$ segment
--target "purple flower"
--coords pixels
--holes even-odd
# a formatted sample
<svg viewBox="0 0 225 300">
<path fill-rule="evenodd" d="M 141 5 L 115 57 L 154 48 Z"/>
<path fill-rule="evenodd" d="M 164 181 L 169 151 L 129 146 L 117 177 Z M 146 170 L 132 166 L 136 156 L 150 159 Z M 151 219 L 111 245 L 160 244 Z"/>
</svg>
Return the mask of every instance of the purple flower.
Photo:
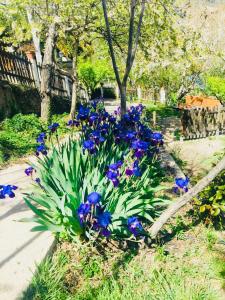
<svg viewBox="0 0 225 300">
<path fill-rule="evenodd" d="M 94 123 L 94 122 L 98 121 L 99 116 L 98 113 L 94 112 L 92 112 L 89 117 L 89 120 L 90 124 Z"/>
<path fill-rule="evenodd" d="M 175 184 L 174 191 L 176 194 L 179 190 L 183 190 L 184 192 L 188 192 L 188 186 L 190 181 L 188 177 L 184 177 L 186 178 L 176 178 L 175 180 Z"/>
<path fill-rule="evenodd" d="M 116 179 L 112 179 L 112 184 L 113 182 L 114 187 L 118 187 L 119 183 L 119 182 L 118 178 L 114 178 Z"/>
<path fill-rule="evenodd" d="M 131 233 L 135 236 L 139 235 L 142 230 L 143 232 L 143 228 L 140 222 L 137 217 L 133 216 L 131 217 L 129 217 L 127 221 L 128 228 Z"/>
<path fill-rule="evenodd" d="M 134 151 L 135 149 L 134 156 L 138 158 L 144 157 L 143 156 L 147 151 L 149 147 L 149 143 L 144 141 L 138 140 L 136 140 L 132 142 L 131 147 Z"/>
<path fill-rule="evenodd" d="M 44 141 L 46 138 L 46 133 L 43 132 L 39 134 L 36 140 L 38 143 L 43 143 L 46 141 Z"/>
<path fill-rule="evenodd" d="M 131 176 L 133 175 L 138 177 L 141 176 L 141 171 L 139 165 L 139 161 L 137 160 L 135 160 L 133 164 L 133 168 L 132 169 L 128 168 L 127 168 L 125 172 L 127 176 Z"/>
<path fill-rule="evenodd" d="M 8 196 L 11 198 L 14 198 L 15 197 L 15 193 L 13 191 L 17 189 L 17 186 L 11 185 L 0 185 L 0 199 L 5 199 L 7 195 Z"/>
<path fill-rule="evenodd" d="M 59 126 L 59 123 L 54 123 L 52 124 L 47 128 L 51 131 L 51 133 L 57 132 L 56 131 Z"/>
<path fill-rule="evenodd" d="M 35 181 L 36 183 L 40 184 L 41 181 L 40 178 L 36 178 Z"/>
<path fill-rule="evenodd" d="M 67 126 L 73 127 L 74 126 L 78 127 L 80 124 L 80 122 L 76 120 L 69 120 L 67 124 Z"/>
<path fill-rule="evenodd" d="M 133 175 L 133 171 L 134 170 L 127 168 L 125 172 L 126 175 L 128 176 L 132 176 Z"/>
<path fill-rule="evenodd" d="M 110 171 L 107 171 L 106 175 L 108 179 L 112 180 L 117 179 L 118 175 L 119 177 L 119 173 L 117 170 L 116 172 L 114 171 L 108 170 Z"/>
<path fill-rule="evenodd" d="M 89 203 L 83 203 L 78 207 L 77 211 L 80 222 L 81 223 L 85 222 L 84 221 L 84 220 L 89 213 L 91 209 L 91 207 Z"/>
<path fill-rule="evenodd" d="M 118 177 L 120 176 L 119 169 L 122 165 L 123 163 L 121 160 L 108 166 L 108 171 L 106 173 L 107 178 L 112 181 L 112 182 L 115 188 L 116 187 L 119 185 L 119 181 Z"/>
<path fill-rule="evenodd" d="M 101 136 L 101 132 L 99 130 L 95 130 L 91 132 L 89 136 L 89 138 L 94 140 L 96 144 L 98 144 L 105 141 L 105 138 Z"/>
<path fill-rule="evenodd" d="M 100 194 L 96 192 L 92 192 L 92 193 L 88 195 L 87 200 L 90 205 L 95 205 L 100 202 L 101 196 Z"/>
<path fill-rule="evenodd" d="M 131 148 L 135 150 L 142 150 L 146 151 L 148 149 L 149 145 L 149 143 L 144 141 L 138 140 L 136 140 L 132 142 Z"/>
<path fill-rule="evenodd" d="M 106 134 L 108 133 L 109 129 L 109 124 L 105 123 L 103 123 L 103 124 L 98 126 L 99 131 L 100 129 L 101 134 L 105 135 Z"/>
<path fill-rule="evenodd" d="M 132 140 L 136 137 L 137 133 L 134 131 L 129 131 L 126 133 L 126 137 L 127 141 L 131 141 Z"/>
<path fill-rule="evenodd" d="M 31 167 L 26 168 L 25 171 L 24 171 L 27 176 L 31 176 L 34 170 L 34 168 L 30 166 Z"/>
<path fill-rule="evenodd" d="M 41 152 L 43 155 L 47 155 L 47 149 L 45 145 L 43 144 L 42 144 L 36 147 L 36 154 L 38 157 Z"/>
<path fill-rule="evenodd" d="M 140 169 L 138 160 L 135 160 L 133 166 L 133 174 L 138 177 L 142 176 L 141 175 L 141 170 Z"/>
<path fill-rule="evenodd" d="M 80 107 L 78 111 L 77 119 L 80 120 L 86 120 L 88 118 L 90 111 L 90 109 L 89 108 L 82 105 L 80 105 Z"/>
<path fill-rule="evenodd" d="M 87 140 L 83 142 L 83 151 L 88 150 L 88 151 L 90 154 L 94 154 L 96 151 L 96 149 L 94 141 L 90 140 Z"/>
<path fill-rule="evenodd" d="M 106 229 L 108 228 L 103 228 L 100 233 L 101 234 L 105 237 L 107 238 L 110 237 L 111 233 L 110 230 Z"/>
<path fill-rule="evenodd" d="M 163 135 L 161 133 L 155 132 L 156 133 L 152 133 L 151 138 L 154 146 L 155 145 L 163 145 Z"/>
<path fill-rule="evenodd" d="M 111 222 L 112 217 L 110 213 L 111 212 L 106 211 L 104 212 L 97 217 L 98 224 L 100 227 L 107 228 L 107 227 Z"/>
</svg>

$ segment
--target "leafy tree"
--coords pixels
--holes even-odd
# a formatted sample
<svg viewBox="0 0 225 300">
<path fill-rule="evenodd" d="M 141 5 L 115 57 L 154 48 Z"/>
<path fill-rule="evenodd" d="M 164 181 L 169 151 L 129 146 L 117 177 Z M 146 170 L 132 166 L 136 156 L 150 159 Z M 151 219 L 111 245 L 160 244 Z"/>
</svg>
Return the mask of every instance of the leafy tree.
<svg viewBox="0 0 225 300">
<path fill-rule="evenodd" d="M 80 64 L 79 71 L 79 77 L 80 79 L 84 84 L 89 94 L 89 96 L 91 96 L 97 86 L 105 81 L 113 79 L 113 75 L 112 71 L 108 65 L 107 61 L 104 60 L 99 62 L 94 63 L 90 61 L 85 62 Z"/>
</svg>

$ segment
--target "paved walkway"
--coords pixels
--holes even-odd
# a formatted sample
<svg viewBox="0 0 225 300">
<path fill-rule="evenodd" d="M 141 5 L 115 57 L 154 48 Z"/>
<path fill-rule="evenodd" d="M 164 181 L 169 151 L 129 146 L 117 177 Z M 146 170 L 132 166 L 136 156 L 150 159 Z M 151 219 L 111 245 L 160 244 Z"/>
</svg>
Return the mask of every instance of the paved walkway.
<svg viewBox="0 0 225 300">
<path fill-rule="evenodd" d="M 4 170 L 0 171 L 0 184 L 12 184 L 17 186 L 20 188 L 16 192 L 16 197 L 13 199 L 5 199 L 0 201 L 0 300 L 14 300 L 28 285 L 32 278 L 36 265 L 40 263 L 46 255 L 54 240 L 50 233 L 32 232 L 30 231 L 34 224 L 21 222 L 20 219 L 27 217 L 31 217 L 33 214 L 23 201 L 22 194 L 28 190 L 30 186 L 30 179 L 25 175 L 24 170 L 28 165 L 24 164 L 12 166 Z"/>
</svg>

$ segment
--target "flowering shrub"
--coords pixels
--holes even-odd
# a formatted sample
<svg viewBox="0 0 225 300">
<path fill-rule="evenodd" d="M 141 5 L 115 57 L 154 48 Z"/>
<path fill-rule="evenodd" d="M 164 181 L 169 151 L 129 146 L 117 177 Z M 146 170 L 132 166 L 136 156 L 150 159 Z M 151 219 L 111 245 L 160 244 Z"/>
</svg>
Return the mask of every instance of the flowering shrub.
<svg viewBox="0 0 225 300">
<path fill-rule="evenodd" d="M 157 156 L 160 145 L 164 142 L 161 134 L 153 132 L 140 120 L 144 106 L 131 107 L 128 112 L 121 119 L 117 110 L 112 116 L 103 108 L 98 106 L 95 102 L 90 106 L 80 106 L 76 119 L 69 121 L 67 125 L 71 127 L 77 126 L 81 128 L 80 139 L 74 139 L 70 137 L 68 141 L 47 153 L 44 142 L 45 136 L 43 132 L 38 138 L 40 145 L 37 151 L 39 158 L 37 166 L 30 167 L 25 171 L 38 185 L 37 189 L 31 194 L 27 194 L 25 198 L 26 203 L 36 214 L 35 221 L 40 224 L 33 230 L 50 230 L 73 238 L 78 235 L 86 237 L 90 239 L 102 236 L 116 238 L 136 237 L 146 235 L 142 222 L 153 222 L 154 218 L 159 215 L 162 208 L 167 204 L 166 200 L 155 196 L 155 192 L 163 188 L 158 186 L 157 175 L 160 170 Z M 49 128 L 52 135 L 57 134 L 57 126 L 53 124 Z M 34 179 L 34 168 L 38 177 Z"/>
</svg>

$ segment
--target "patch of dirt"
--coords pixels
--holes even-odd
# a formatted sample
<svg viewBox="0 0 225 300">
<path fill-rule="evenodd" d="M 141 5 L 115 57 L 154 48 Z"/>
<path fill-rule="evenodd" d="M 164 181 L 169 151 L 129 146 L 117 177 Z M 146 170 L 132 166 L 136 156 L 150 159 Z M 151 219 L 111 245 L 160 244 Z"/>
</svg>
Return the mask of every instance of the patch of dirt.
<svg viewBox="0 0 225 300">
<path fill-rule="evenodd" d="M 218 161 L 225 151 L 225 135 L 221 136 L 209 137 L 208 138 L 196 140 L 186 141 L 180 141 L 172 142 L 168 144 L 168 149 L 173 156 L 179 161 L 181 162 L 183 170 L 186 171 L 187 175 L 192 176 L 199 176 L 203 175 L 209 171 L 212 167 Z"/>
</svg>

